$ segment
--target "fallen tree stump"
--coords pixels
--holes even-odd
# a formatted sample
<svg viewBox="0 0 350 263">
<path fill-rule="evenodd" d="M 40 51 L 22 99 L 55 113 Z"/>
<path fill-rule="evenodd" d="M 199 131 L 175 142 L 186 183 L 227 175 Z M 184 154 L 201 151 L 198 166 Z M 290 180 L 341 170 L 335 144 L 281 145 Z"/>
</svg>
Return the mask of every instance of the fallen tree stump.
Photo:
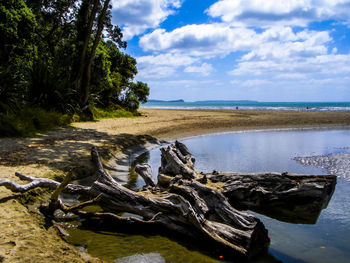
<svg viewBox="0 0 350 263">
<path fill-rule="evenodd" d="M 7 179 L 0 179 L 0 186 L 4 186 L 15 192 L 24 192 L 37 187 L 44 187 L 56 190 L 46 211 L 52 212 L 52 207 L 58 208 L 65 212 L 71 212 L 87 219 L 94 217 L 111 220 L 117 223 L 126 223 L 142 225 L 158 225 L 176 233 L 212 243 L 238 256 L 249 258 L 266 252 L 269 244 L 269 240 L 266 229 L 259 219 L 254 216 L 236 209 L 251 209 L 256 207 L 263 208 L 270 206 L 268 201 L 283 199 L 288 200 L 292 192 L 312 191 L 308 194 L 304 194 L 303 197 L 310 196 L 323 196 L 323 201 L 328 202 L 334 189 L 335 178 L 328 181 L 324 177 L 313 177 L 314 182 L 310 183 L 311 177 L 304 176 L 302 186 L 298 185 L 302 182 L 295 176 L 287 179 L 294 186 L 283 186 L 286 182 L 285 176 L 275 180 L 281 175 L 271 174 L 262 176 L 230 174 L 223 173 L 203 174 L 197 172 L 194 168 L 195 160 L 184 144 L 177 142 L 175 144 L 161 149 L 162 157 L 157 184 L 153 181 L 151 168 L 146 165 L 139 165 L 135 170 L 142 175 L 146 183 L 146 187 L 135 191 L 125 188 L 113 179 L 104 169 L 96 147 L 92 148 L 91 155 L 96 167 L 96 179 L 91 186 L 68 184 L 68 179 L 62 184 L 50 179 L 36 178 L 16 173 L 19 178 L 31 182 L 26 185 L 19 185 Z M 81 196 L 87 201 L 68 207 L 58 197 L 61 191 Z M 85 207 L 96 203 L 102 208 L 102 212 L 90 213 L 80 210 Z M 126 212 L 136 215 L 128 217 L 120 217 L 119 212 Z M 323 178 L 328 182 L 323 184 L 327 187 L 319 188 L 319 180 Z"/>
<path fill-rule="evenodd" d="M 255 173 L 251 174 L 235 173 L 221 173 L 217 174 L 206 174 L 206 176 L 211 183 L 216 186 L 236 209 L 251 210 L 285 222 L 309 224 L 315 224 L 321 211 L 327 207 L 335 189 L 337 177 L 333 175 L 305 175 L 282 173 Z"/>
</svg>

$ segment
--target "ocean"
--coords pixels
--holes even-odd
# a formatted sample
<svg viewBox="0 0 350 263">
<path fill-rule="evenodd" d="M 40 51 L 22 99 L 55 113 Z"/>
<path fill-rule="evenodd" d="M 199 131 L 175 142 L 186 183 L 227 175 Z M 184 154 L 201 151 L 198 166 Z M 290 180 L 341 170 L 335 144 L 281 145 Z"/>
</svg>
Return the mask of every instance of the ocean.
<svg viewBox="0 0 350 263">
<path fill-rule="evenodd" d="M 174 102 L 164 101 L 151 101 L 141 105 L 141 108 L 171 109 L 203 109 L 226 110 L 232 110 L 236 109 L 245 110 L 283 110 L 306 111 L 350 111 L 350 102 L 269 102 L 247 101 L 202 101 L 190 102 L 178 101 Z"/>
</svg>

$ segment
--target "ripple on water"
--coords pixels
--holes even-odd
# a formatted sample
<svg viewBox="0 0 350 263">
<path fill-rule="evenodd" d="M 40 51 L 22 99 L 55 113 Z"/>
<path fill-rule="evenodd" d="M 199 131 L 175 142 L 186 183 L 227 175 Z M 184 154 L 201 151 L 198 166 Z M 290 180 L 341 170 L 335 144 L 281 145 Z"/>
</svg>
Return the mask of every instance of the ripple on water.
<svg viewBox="0 0 350 263">
<path fill-rule="evenodd" d="M 328 173 L 347 180 L 350 181 L 350 153 L 334 153 L 322 156 L 299 157 L 292 158 L 297 161 L 303 165 L 314 166 L 320 168 L 326 169 Z"/>
</svg>

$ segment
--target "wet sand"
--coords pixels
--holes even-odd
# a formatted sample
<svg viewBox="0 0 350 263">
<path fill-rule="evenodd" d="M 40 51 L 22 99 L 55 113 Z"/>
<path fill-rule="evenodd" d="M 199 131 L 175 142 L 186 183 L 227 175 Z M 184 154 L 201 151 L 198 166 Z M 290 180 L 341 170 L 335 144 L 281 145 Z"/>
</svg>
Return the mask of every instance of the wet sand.
<svg viewBox="0 0 350 263">
<path fill-rule="evenodd" d="M 7 178 L 21 183 L 13 174 L 18 171 L 31 176 L 49 178 L 60 180 L 69 169 L 73 168 L 76 178 L 91 174 L 93 170 L 89 155 L 92 144 L 97 146 L 106 163 L 111 166 L 115 161 L 115 157 L 123 166 L 122 157 L 129 156 L 136 151 L 141 151 L 163 140 L 169 140 L 203 134 L 249 129 L 319 127 L 350 126 L 350 112 L 249 111 L 233 110 L 229 111 L 201 110 L 167 110 L 141 109 L 142 116 L 137 118 L 104 119 L 96 122 L 74 123 L 71 127 L 58 129 L 32 138 L 14 139 L 0 138 L 0 178 Z M 46 200 L 50 193 L 39 189 L 23 195 L 15 194 L 0 186 L 0 262 L 86 262 L 90 260 L 84 257 L 78 250 L 61 240 L 57 235 L 54 228 L 44 229 L 44 219 L 38 210 L 38 205 Z"/>
</svg>

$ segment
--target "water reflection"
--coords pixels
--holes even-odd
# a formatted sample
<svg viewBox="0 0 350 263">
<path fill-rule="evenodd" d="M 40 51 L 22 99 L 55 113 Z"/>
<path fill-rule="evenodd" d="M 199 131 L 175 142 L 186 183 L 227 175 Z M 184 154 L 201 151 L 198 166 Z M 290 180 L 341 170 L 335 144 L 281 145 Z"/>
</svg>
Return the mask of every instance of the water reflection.
<svg viewBox="0 0 350 263">
<path fill-rule="evenodd" d="M 150 154 L 149 152 L 145 152 L 137 157 L 136 158 L 131 164 L 129 170 L 129 176 L 127 184 L 123 185 L 126 187 L 130 189 L 136 189 L 141 187 L 144 183 L 143 179 L 139 177 L 139 176 L 135 171 L 135 166 L 140 163 L 148 163 L 150 158 Z"/>
<path fill-rule="evenodd" d="M 93 256 L 108 262 L 125 262 L 126 259 L 130 263 L 140 263 L 140 259 L 148 260 L 149 258 L 163 259 L 167 262 L 176 263 L 195 263 L 202 262 L 209 263 L 228 262 L 243 263 L 243 262 L 222 253 L 218 250 L 200 240 L 190 240 L 186 237 L 176 236 L 160 229 L 149 228 L 145 229 L 135 228 L 126 226 L 106 225 L 97 220 L 88 222 L 84 221 L 80 222 L 78 227 L 69 229 L 69 234 L 67 241 Z M 282 262 L 270 253 L 249 261 L 251 263 L 277 263 Z M 153 263 L 155 261 L 144 261 Z"/>
<path fill-rule="evenodd" d="M 280 131 L 258 132 L 248 132 L 223 134 L 194 138 L 183 141 L 197 158 L 196 169 L 201 171 L 208 172 L 214 169 L 224 171 L 251 172 L 259 172 L 266 171 L 303 173 L 314 174 L 325 174 L 325 171 L 321 171 L 314 167 L 307 167 L 298 165 L 292 159 L 293 157 L 304 156 L 324 155 L 335 152 L 335 148 L 345 147 L 348 141 L 349 134 L 349 130 L 325 131 Z M 336 150 L 350 153 L 349 149 Z"/>
</svg>

